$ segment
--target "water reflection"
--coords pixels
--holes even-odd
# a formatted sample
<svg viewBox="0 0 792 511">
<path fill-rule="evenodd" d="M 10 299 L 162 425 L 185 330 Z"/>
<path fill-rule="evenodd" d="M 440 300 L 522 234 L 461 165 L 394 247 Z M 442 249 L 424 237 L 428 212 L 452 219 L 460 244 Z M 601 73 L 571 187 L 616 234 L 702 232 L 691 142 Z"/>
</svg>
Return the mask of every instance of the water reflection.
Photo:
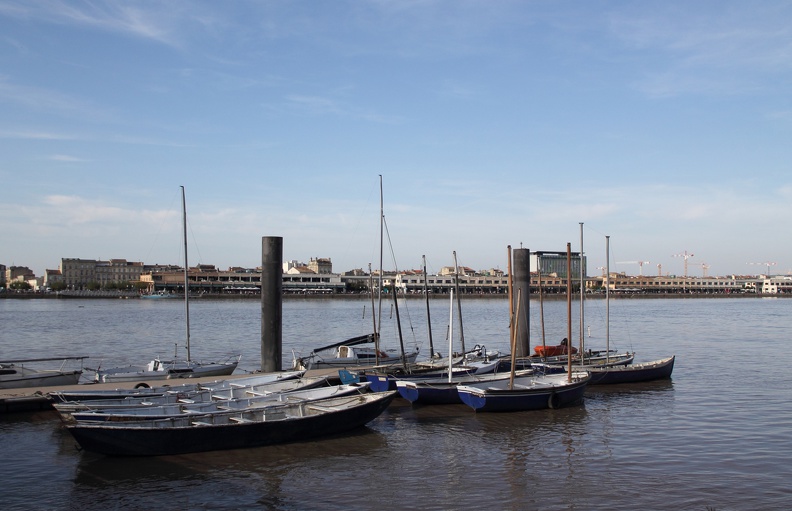
<svg viewBox="0 0 792 511">
<path fill-rule="evenodd" d="M 303 473 L 309 467 L 317 465 L 333 470 L 346 466 L 353 466 L 361 459 L 369 457 L 386 446 L 385 435 L 368 428 L 362 428 L 349 434 L 314 441 L 236 450 L 147 458 L 121 458 L 107 457 L 84 452 L 80 453 L 69 501 L 75 506 L 89 498 L 93 506 L 127 507 L 146 509 L 161 507 L 165 498 L 168 508 L 188 505 L 192 508 L 213 508 L 264 505 L 268 508 L 286 509 L 298 506 L 297 495 L 289 488 L 295 480 L 305 483 Z M 221 495 L 223 500 L 214 500 Z M 118 488 L 124 488 L 120 495 Z"/>
</svg>

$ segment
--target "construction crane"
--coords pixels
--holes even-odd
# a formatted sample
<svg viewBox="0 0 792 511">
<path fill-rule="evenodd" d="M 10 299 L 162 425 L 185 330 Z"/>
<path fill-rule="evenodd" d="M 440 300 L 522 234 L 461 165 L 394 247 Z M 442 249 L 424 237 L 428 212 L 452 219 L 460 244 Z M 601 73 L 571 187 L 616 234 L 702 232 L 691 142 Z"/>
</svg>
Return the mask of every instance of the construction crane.
<svg viewBox="0 0 792 511">
<path fill-rule="evenodd" d="M 680 254 L 675 254 L 671 256 L 674 257 L 683 257 L 684 259 L 684 277 L 686 278 L 688 275 L 688 259 L 695 256 L 691 252 L 690 254 L 685 250 L 684 252 Z"/>
<path fill-rule="evenodd" d="M 605 277 L 606 275 L 606 267 L 598 267 L 596 268 L 602 271 L 602 276 Z"/>
<path fill-rule="evenodd" d="M 707 272 L 710 267 L 707 263 L 703 262 L 705 263 L 689 263 L 697 266 L 701 266 L 702 270 L 702 274 L 705 279 L 707 276 Z"/>
<path fill-rule="evenodd" d="M 639 266 L 639 276 L 642 275 L 642 267 L 644 264 L 648 264 L 651 262 L 649 261 L 624 261 L 620 262 L 616 262 L 616 264 L 638 264 Z"/>
<path fill-rule="evenodd" d="M 754 263 L 750 262 L 746 264 L 753 265 L 761 265 L 766 266 L 767 270 L 766 274 L 769 275 L 770 273 L 770 266 L 774 266 L 778 263 L 774 262 L 760 262 Z"/>
</svg>

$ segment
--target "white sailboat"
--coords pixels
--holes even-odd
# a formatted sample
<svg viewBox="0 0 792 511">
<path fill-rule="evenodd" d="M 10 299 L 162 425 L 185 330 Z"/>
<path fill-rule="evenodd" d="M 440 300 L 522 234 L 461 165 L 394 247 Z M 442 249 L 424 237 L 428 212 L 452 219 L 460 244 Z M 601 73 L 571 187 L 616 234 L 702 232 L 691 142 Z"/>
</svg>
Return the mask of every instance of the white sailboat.
<svg viewBox="0 0 792 511">
<path fill-rule="evenodd" d="M 105 369 L 97 368 L 95 382 L 127 382 L 181 378 L 186 378 L 212 376 L 224 376 L 231 375 L 236 368 L 241 357 L 240 355 L 230 356 L 225 361 L 213 362 L 206 362 L 196 361 L 191 358 L 190 341 L 189 286 L 189 268 L 187 256 L 187 225 L 185 191 L 181 185 L 182 203 L 182 215 L 184 246 L 184 292 L 186 335 L 186 360 L 178 360 L 175 354 L 173 359 L 167 361 L 157 357 L 145 365 L 132 365 Z"/>
<path fill-rule="evenodd" d="M 642 363 L 633 363 L 613 365 L 607 363 L 602 365 L 589 367 L 585 369 L 591 373 L 591 385 L 598 385 L 624 383 L 636 383 L 670 378 L 673 371 L 675 355 L 661 359 Z M 609 261 L 610 257 L 609 246 L 609 236 L 606 236 L 606 269 L 607 273 L 606 288 L 606 342 L 607 352 L 610 352 L 610 337 L 609 333 L 610 315 L 610 278 Z"/>
<path fill-rule="evenodd" d="M 68 360 L 83 360 L 88 357 L 80 357 L 47 358 L 37 359 L 24 359 L 0 361 L 0 389 L 23 388 L 70 385 L 78 384 L 83 369 L 72 369 L 65 367 Z M 61 360 L 61 366 L 57 369 L 45 369 L 37 368 L 36 364 L 42 362 L 52 362 Z"/>
</svg>

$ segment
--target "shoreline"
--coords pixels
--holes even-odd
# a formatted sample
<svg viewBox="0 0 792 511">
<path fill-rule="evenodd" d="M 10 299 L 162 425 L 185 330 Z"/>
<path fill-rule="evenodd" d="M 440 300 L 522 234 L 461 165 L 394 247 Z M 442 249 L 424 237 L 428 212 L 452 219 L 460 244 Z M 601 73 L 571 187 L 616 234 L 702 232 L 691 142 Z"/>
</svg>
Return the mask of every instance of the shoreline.
<svg viewBox="0 0 792 511">
<path fill-rule="evenodd" d="M 691 298 L 791 298 L 792 294 L 723 293 L 612 293 L 609 298 L 615 300 L 628 299 Z M 0 299 L 136 299 L 145 299 L 135 293 L 113 293 L 100 291 L 96 292 L 84 291 L 77 294 L 45 293 L 0 293 Z M 284 301 L 307 300 L 371 300 L 370 296 L 362 294 L 295 294 L 289 293 L 281 295 Z M 236 295 L 210 294 L 191 295 L 190 300 L 261 300 L 261 294 L 240 294 Z M 492 299 L 508 299 L 508 294 L 483 293 L 479 294 L 462 294 L 463 298 Z M 566 294 L 555 293 L 543 295 L 545 300 L 566 300 Z M 586 294 L 586 299 L 605 299 L 605 293 Z M 429 299 L 448 299 L 448 294 L 432 294 Z M 424 298 L 421 294 L 405 295 L 414 299 Z M 573 300 L 579 300 L 579 295 L 573 293 Z M 538 299 L 538 295 L 532 295 L 532 299 Z M 181 299 L 179 296 L 166 299 Z"/>
</svg>

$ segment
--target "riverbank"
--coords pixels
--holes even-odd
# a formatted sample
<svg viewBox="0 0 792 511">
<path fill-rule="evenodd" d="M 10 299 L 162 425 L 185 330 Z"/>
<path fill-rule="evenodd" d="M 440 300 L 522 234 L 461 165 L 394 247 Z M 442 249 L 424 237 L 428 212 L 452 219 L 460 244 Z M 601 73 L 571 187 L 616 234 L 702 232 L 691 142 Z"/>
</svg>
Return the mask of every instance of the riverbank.
<svg viewBox="0 0 792 511">
<path fill-rule="evenodd" d="M 77 291 L 73 292 L 51 292 L 47 293 L 33 292 L 6 292 L 0 293 L 0 299 L 145 299 L 142 295 L 133 292 L 129 293 L 105 291 Z M 727 293 L 697 293 L 693 292 L 679 293 L 642 293 L 638 292 L 622 293 L 611 293 L 610 298 L 615 300 L 624 299 L 689 298 L 791 298 L 792 294 Z M 371 301 L 371 296 L 364 294 L 304 294 L 288 293 L 282 295 L 283 300 L 350 300 Z M 261 300 L 260 294 L 201 294 L 189 296 L 191 300 Z M 491 293 L 479 293 L 477 294 L 461 294 L 465 298 L 488 299 L 507 299 L 507 294 Z M 544 300 L 566 300 L 566 294 L 553 293 L 544 295 Z M 605 293 L 591 293 L 586 295 L 586 299 L 605 299 Z M 430 299 L 448 299 L 448 294 L 430 294 Z M 424 299 L 422 294 L 410 294 L 406 296 L 411 299 Z M 537 300 L 539 296 L 532 292 L 532 299 Z M 579 295 L 573 293 L 573 300 L 578 300 Z M 178 295 L 170 299 L 182 299 Z M 386 294 L 382 298 L 391 299 Z"/>
</svg>

